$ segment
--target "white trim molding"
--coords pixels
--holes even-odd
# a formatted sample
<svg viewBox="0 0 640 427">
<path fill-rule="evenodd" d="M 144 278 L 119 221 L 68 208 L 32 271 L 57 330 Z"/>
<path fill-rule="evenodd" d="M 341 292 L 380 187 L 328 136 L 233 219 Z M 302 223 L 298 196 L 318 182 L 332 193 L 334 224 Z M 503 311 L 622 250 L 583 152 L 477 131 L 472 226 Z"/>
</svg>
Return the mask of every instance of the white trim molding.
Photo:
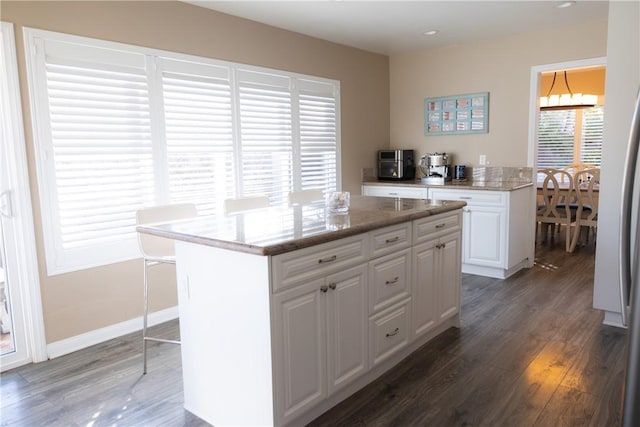
<svg viewBox="0 0 640 427">
<path fill-rule="evenodd" d="M 124 335 L 142 330 L 142 316 L 112 325 L 48 344 L 47 351 L 51 359 L 65 355 Z M 148 314 L 148 325 L 153 326 L 171 320 L 178 318 L 178 307 L 174 306 L 169 308 Z"/>
<path fill-rule="evenodd" d="M 3 63 L 0 100 L 2 113 L 0 120 L 2 127 L 2 137 L 11 143 L 0 144 L 0 150 L 7 164 L 10 195 L 12 199 L 11 226 L 14 241 L 19 242 L 11 247 L 17 266 L 14 277 L 17 287 L 13 287 L 12 304 L 14 319 L 20 312 L 21 322 L 14 322 L 17 343 L 24 347 L 17 349 L 16 353 L 10 356 L 3 356 L 2 371 L 29 363 L 47 360 L 45 335 L 39 276 L 29 181 L 22 111 L 22 104 L 20 95 L 13 23 L 0 22 L 0 30 L 2 34 L 2 51 Z"/>
</svg>

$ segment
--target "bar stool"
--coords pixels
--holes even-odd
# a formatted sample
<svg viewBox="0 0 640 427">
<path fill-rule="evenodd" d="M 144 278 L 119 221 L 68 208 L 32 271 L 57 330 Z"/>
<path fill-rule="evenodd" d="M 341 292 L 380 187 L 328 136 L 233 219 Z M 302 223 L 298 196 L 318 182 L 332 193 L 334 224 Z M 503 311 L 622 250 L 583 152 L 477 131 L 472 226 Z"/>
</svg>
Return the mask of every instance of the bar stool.
<svg viewBox="0 0 640 427">
<path fill-rule="evenodd" d="M 307 190 L 295 191 L 288 193 L 288 202 L 289 206 L 300 205 L 322 200 L 324 199 L 324 195 L 322 189 L 311 189 Z"/>
<path fill-rule="evenodd" d="M 143 374 L 147 374 L 147 342 L 152 341 L 164 343 L 180 344 L 180 340 L 171 340 L 155 337 L 147 336 L 148 318 L 148 268 L 163 263 L 176 264 L 175 253 L 173 240 L 148 234 L 138 233 L 138 239 L 139 247 L 143 257 L 144 265 L 144 280 L 143 284 L 144 294 L 143 323 Z M 139 210 L 136 213 L 136 220 L 138 225 L 162 222 L 166 222 L 193 217 L 197 215 L 196 205 L 192 204 L 176 204 L 170 205 L 152 207 Z"/>
<path fill-rule="evenodd" d="M 269 200 L 268 196 L 258 195 L 260 196 L 251 196 L 235 198 L 232 198 L 224 200 L 224 208 L 225 214 L 232 214 L 234 213 L 269 207 Z"/>
</svg>

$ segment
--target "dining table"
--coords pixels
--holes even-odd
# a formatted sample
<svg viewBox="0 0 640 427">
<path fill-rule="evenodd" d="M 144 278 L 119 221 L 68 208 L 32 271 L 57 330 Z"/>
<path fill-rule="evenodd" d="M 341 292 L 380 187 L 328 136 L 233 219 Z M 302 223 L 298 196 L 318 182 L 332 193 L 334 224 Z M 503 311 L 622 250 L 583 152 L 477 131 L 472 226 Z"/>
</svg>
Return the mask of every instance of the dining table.
<svg viewBox="0 0 640 427">
<path fill-rule="evenodd" d="M 572 187 L 571 183 L 565 182 L 558 182 L 559 194 L 562 200 L 566 200 L 567 197 L 576 197 L 576 190 Z M 580 217 L 576 217 L 575 226 L 576 224 L 576 230 L 575 238 L 572 239 L 572 243 L 570 248 L 570 252 L 573 252 L 577 243 L 577 239 L 580 228 Z M 599 199 L 599 183 L 593 184 L 593 201 L 597 207 Z M 543 181 L 537 181 L 536 186 L 537 196 L 539 200 L 543 197 Z M 587 196 L 586 192 L 588 187 L 589 182 L 580 183 L 580 190 L 585 190 L 585 197 L 582 198 L 584 203 Z M 573 203 L 579 203 L 578 199 L 570 202 Z"/>
</svg>

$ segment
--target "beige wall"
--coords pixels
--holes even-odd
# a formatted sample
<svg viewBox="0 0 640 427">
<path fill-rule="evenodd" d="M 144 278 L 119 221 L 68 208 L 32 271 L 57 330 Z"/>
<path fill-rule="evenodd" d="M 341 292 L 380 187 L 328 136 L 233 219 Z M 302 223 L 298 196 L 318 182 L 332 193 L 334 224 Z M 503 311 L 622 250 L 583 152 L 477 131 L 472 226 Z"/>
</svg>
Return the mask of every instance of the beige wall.
<svg viewBox="0 0 640 427">
<path fill-rule="evenodd" d="M 533 34 L 527 34 L 504 39 L 394 55 L 390 56 L 391 96 L 391 146 L 398 148 L 414 148 L 420 156 L 428 152 L 442 152 L 453 153 L 453 163 L 477 165 L 480 153 L 485 155 L 492 166 L 527 166 L 530 75 L 532 66 L 606 56 L 607 19 L 585 25 Z M 489 132 L 485 134 L 436 136 L 424 136 L 424 98 L 454 95 L 489 91 L 490 103 Z"/>
<path fill-rule="evenodd" d="M 389 146 L 389 74 L 388 57 L 338 45 L 178 2 L 57 2 L 3 1 L 0 5 L 0 19 L 15 25 L 28 160 L 29 164 L 46 334 L 46 341 L 50 343 L 131 319 L 141 314 L 142 265 L 139 260 L 50 277 L 46 276 L 35 171 L 33 146 L 26 80 L 22 31 L 23 26 L 73 34 L 302 73 L 335 79 L 341 81 L 342 179 L 343 189 L 359 193 L 360 168 L 373 165 L 371 159 L 377 150 Z M 175 285 L 172 281 L 173 272 L 157 271 L 160 286 L 153 298 L 152 310 L 175 305 Z"/>
</svg>

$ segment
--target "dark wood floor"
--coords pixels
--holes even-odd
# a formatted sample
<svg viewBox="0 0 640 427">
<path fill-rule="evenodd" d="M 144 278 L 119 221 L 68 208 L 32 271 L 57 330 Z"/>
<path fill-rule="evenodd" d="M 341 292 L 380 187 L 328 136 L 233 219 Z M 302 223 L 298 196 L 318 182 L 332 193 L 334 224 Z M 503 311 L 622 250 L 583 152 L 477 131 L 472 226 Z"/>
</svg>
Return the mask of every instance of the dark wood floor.
<svg viewBox="0 0 640 427">
<path fill-rule="evenodd" d="M 623 369 L 624 331 L 601 325 L 602 314 L 591 308 L 594 264 L 594 245 L 581 248 L 574 254 L 565 254 L 563 241 L 538 246 L 536 265 L 504 281 L 468 275 L 463 278 L 462 301 L 462 328 L 446 331 L 385 375 L 314 421 L 312 426 L 406 426 L 410 425 L 439 426 L 481 425 L 486 426 L 618 426 L 619 402 Z M 180 354 L 177 345 L 150 345 L 149 374 L 142 376 L 139 334 L 132 334 L 50 361 L 18 368 L 1 375 L 0 418 L 2 425 L 21 426 L 81 426 L 132 425 L 197 426 L 206 424 L 183 409 Z M 169 336 L 176 333 L 176 321 L 157 327 L 157 333 Z"/>
</svg>

